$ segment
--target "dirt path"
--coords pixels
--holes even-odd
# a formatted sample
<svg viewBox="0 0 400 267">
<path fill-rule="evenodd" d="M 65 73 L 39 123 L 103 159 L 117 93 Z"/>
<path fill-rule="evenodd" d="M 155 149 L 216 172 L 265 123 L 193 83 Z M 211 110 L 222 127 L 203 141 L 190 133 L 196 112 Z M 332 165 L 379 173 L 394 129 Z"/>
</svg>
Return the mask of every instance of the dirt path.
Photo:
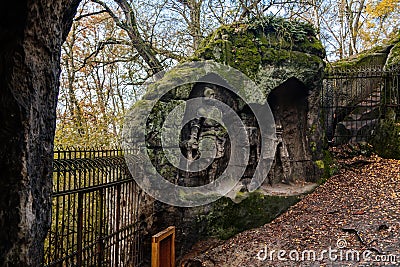
<svg viewBox="0 0 400 267">
<path fill-rule="evenodd" d="M 350 158 L 344 157 L 339 161 L 341 172 L 331 178 L 317 189 L 272 222 L 261 227 L 244 232 L 196 256 L 192 256 L 191 263 L 184 266 L 316 266 L 400 266 L 400 161 L 383 159 L 376 156 L 368 157 L 358 156 Z"/>
</svg>

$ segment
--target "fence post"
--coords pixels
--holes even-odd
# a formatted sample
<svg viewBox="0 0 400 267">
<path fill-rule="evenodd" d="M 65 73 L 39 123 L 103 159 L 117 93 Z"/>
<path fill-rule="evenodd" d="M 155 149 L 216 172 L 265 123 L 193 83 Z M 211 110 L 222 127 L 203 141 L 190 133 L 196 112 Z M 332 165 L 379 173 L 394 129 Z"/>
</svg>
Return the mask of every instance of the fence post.
<svg viewBox="0 0 400 267">
<path fill-rule="evenodd" d="M 78 210 L 77 229 L 77 266 L 82 266 L 82 256 L 83 250 L 82 252 L 83 232 L 83 194 L 84 193 L 80 192 L 78 194 L 78 205 L 77 212 Z"/>
<path fill-rule="evenodd" d="M 98 250 L 98 265 L 96 266 L 102 266 L 104 255 L 104 239 L 103 234 L 104 220 L 103 215 L 104 217 L 104 190 L 106 189 L 103 189 L 99 190 L 99 202 L 100 200 L 99 207 L 99 213 L 100 211 L 99 218 L 99 228 L 98 230 L 99 234 L 97 242 L 98 242 L 97 248 Z"/>
<path fill-rule="evenodd" d="M 115 266 L 118 266 L 120 255 L 120 220 L 121 216 L 120 214 L 121 194 L 121 185 L 118 185 L 116 189 L 117 190 L 116 203 L 115 201 L 116 209 L 116 230 L 115 228 L 116 236 L 116 240 L 114 258 L 115 256 Z"/>
</svg>

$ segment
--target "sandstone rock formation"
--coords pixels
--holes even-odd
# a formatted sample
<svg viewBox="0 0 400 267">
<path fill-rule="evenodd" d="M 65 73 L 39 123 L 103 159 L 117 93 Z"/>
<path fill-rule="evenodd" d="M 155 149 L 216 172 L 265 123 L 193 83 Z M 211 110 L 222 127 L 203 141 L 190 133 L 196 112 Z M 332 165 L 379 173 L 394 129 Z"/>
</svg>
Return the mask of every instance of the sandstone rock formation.
<svg viewBox="0 0 400 267">
<path fill-rule="evenodd" d="M 190 63 L 181 64 L 150 86 L 143 99 L 135 104 L 126 126 L 129 130 L 129 135 L 134 136 L 136 131 L 146 131 L 145 141 L 135 145 L 145 149 L 158 173 L 172 183 L 190 187 L 203 185 L 213 182 L 225 169 L 229 160 L 232 142 L 231 138 L 216 120 L 208 120 L 206 114 L 214 111 L 206 105 L 184 105 L 198 96 L 217 100 L 226 104 L 241 118 L 249 137 L 250 154 L 245 171 L 236 190 L 227 195 L 231 198 L 237 200 L 249 190 L 251 180 L 261 159 L 268 156 L 273 160 L 271 172 L 266 168 L 260 174 L 265 177 L 264 185 L 273 187 L 282 183 L 292 185 L 303 182 L 317 182 L 321 177 L 323 136 L 319 118 L 320 96 L 324 66 L 323 59 L 325 52 L 312 27 L 307 24 L 292 22 L 277 18 L 266 18 L 262 21 L 249 23 L 239 23 L 222 27 L 206 38 L 190 61 L 194 62 L 206 60 L 211 67 L 207 69 L 193 68 Z M 177 225 L 178 254 L 188 248 L 203 234 L 208 233 L 207 217 L 221 202 L 194 208 L 177 208 L 156 202 L 156 212 L 153 216 L 153 224 L 159 230 L 171 224 Z M 187 159 L 195 159 L 208 148 L 200 143 L 207 139 L 216 149 L 215 153 L 204 159 L 209 166 L 203 170 L 191 172 L 180 170 L 171 163 L 162 146 L 162 132 L 170 130 L 163 126 L 170 113 L 180 105 L 186 106 L 182 112 L 186 114 L 190 109 L 196 109 L 199 118 L 192 118 L 184 124 L 179 139 L 181 152 Z M 271 150 L 274 154 L 270 155 L 261 149 L 260 125 L 253 110 L 269 104 L 277 127 L 272 127 L 270 137 L 275 139 L 275 146 Z M 226 89 L 231 86 L 218 65 L 211 62 L 217 62 L 241 71 L 257 84 L 262 96 L 258 96 L 249 88 L 244 86 L 237 92 Z M 152 103 L 162 89 L 174 84 L 178 80 L 181 85 L 170 90 L 160 98 L 152 109 L 146 124 L 139 123 L 140 118 L 146 115 L 145 111 Z M 250 104 L 241 98 L 240 94 L 255 98 L 265 98 L 267 103 L 256 103 Z M 239 209 L 246 214 L 246 209 L 253 209 L 252 205 L 248 203 Z M 189 82 L 188 76 L 197 78 L 199 82 Z M 219 82 L 215 84 L 209 83 L 210 79 Z M 265 212 L 263 206 L 259 212 Z M 230 221 L 235 218 L 225 218 Z"/>
</svg>

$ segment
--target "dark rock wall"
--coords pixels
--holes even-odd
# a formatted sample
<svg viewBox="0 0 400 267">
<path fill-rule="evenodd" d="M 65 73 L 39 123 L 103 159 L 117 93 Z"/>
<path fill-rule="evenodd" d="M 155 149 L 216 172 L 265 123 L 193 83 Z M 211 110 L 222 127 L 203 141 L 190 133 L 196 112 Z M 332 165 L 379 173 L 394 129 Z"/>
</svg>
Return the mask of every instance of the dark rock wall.
<svg viewBox="0 0 400 267">
<path fill-rule="evenodd" d="M 3 1 L 0 5 L 0 117 L 1 124 L 0 131 L 0 266 L 39 266 L 42 260 L 43 252 L 43 243 L 50 223 L 52 176 L 53 145 L 56 117 L 55 113 L 58 93 L 60 68 L 59 63 L 61 45 L 69 30 L 79 1 L 67 0 L 43 0 L 39 1 Z"/>
<path fill-rule="evenodd" d="M 307 139 L 307 115 L 309 111 L 308 106 L 308 101 L 309 91 L 303 84 L 296 79 L 289 79 L 271 92 L 268 97 L 268 101 L 273 112 L 277 129 L 278 135 L 281 139 L 277 149 L 276 162 L 270 173 L 270 184 L 275 184 L 280 182 L 289 183 L 295 181 L 310 181 L 315 182 L 318 177 L 318 172 L 316 172 L 309 143 Z"/>
</svg>

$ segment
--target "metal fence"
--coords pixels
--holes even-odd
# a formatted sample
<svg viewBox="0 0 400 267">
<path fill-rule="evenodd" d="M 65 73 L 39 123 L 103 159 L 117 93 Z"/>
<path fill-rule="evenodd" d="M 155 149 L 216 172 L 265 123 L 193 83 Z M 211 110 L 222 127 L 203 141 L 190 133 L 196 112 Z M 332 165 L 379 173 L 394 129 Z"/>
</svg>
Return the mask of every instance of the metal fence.
<svg viewBox="0 0 400 267">
<path fill-rule="evenodd" d="M 380 66 L 369 66 L 364 68 L 357 68 L 337 69 L 328 73 L 324 80 L 324 85 L 322 93 L 322 111 L 326 134 L 329 141 L 333 144 L 341 144 L 351 142 L 367 141 L 371 137 L 378 122 L 386 112 L 387 108 L 392 108 L 399 114 L 400 105 L 399 94 L 399 80 L 400 70 L 399 66 L 393 67 L 389 69 L 384 69 Z"/>
<path fill-rule="evenodd" d="M 44 266 L 142 266 L 141 236 L 139 214 L 140 200 L 141 194 L 125 163 L 122 149 L 63 149 L 55 151 L 54 170 L 52 217 L 52 224 L 45 243 L 45 249 Z"/>
</svg>

